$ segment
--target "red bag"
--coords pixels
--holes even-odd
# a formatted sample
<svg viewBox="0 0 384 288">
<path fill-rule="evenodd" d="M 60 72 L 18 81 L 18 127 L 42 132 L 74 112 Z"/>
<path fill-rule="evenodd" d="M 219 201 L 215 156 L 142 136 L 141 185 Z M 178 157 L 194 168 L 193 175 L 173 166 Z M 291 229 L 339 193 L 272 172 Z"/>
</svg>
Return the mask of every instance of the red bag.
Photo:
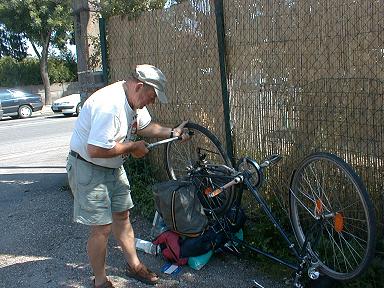
<svg viewBox="0 0 384 288">
<path fill-rule="evenodd" d="M 188 261 L 188 258 L 180 258 L 181 251 L 180 242 L 180 236 L 174 232 L 170 231 L 166 231 L 159 235 L 153 242 L 155 244 L 160 246 L 162 250 L 162 253 L 165 258 L 173 263 L 175 263 L 178 265 L 186 265 Z"/>
</svg>

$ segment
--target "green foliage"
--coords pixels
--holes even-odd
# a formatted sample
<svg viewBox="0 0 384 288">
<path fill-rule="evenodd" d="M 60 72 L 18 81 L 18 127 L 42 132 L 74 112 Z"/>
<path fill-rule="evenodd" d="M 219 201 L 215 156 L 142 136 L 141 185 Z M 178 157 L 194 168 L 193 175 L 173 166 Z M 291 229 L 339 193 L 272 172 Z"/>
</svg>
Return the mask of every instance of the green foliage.
<svg viewBox="0 0 384 288">
<path fill-rule="evenodd" d="M 35 58 L 26 58 L 21 61 L 17 61 L 17 60 L 11 57 L 7 56 L 0 59 L 0 86 L 10 87 L 24 85 L 36 85 L 41 84 L 40 70 L 38 60 Z"/>
<path fill-rule="evenodd" d="M 148 158 L 138 158 L 129 157 L 125 163 L 124 162 L 124 167 L 127 172 L 128 178 L 130 182 L 131 188 L 131 193 L 133 200 L 135 204 L 135 210 L 139 213 L 145 217 L 149 219 L 153 216 L 155 211 L 154 204 L 153 196 L 151 186 L 157 181 L 155 177 L 156 173 L 155 169 L 150 162 Z"/>
<path fill-rule="evenodd" d="M 94 36 L 89 36 L 88 39 L 91 46 L 97 48 L 96 50 L 95 48 L 89 56 L 88 63 L 88 67 L 94 71 L 99 67 L 101 66 L 101 50 L 100 45 L 101 47 L 100 41 L 100 37 Z"/>
<path fill-rule="evenodd" d="M 73 17 L 71 13 L 71 0 L 59 0 L 55 1 L 51 0 L 27 0 L 23 1 L 15 0 L 0 0 L 0 22 L 4 24 L 8 30 L 17 33 L 21 33 L 33 43 L 37 44 L 38 46 L 43 47 L 50 43 L 54 44 L 57 48 L 63 48 L 66 42 L 71 37 L 69 32 L 73 30 Z"/>
<path fill-rule="evenodd" d="M 101 13 L 104 18 L 107 18 L 114 15 L 123 15 L 127 16 L 132 19 L 138 16 L 143 12 L 163 8 L 167 0 L 144 0 L 146 1 L 140 0 L 106 0 L 102 1 L 95 1 L 94 5 L 99 6 Z"/>
<path fill-rule="evenodd" d="M 277 255 L 288 258 L 292 256 L 285 242 L 276 228 L 265 214 L 263 210 L 258 206 L 249 193 L 245 192 L 246 193 L 243 198 L 243 206 L 249 219 L 246 226 L 244 228 L 245 238 L 256 246 L 264 250 Z M 273 198 L 267 200 L 272 212 L 286 231 L 289 231 L 290 227 L 289 219 L 283 209 L 282 211 L 280 204 L 277 199 Z"/>
<path fill-rule="evenodd" d="M 15 33 L 21 34 L 30 41 L 39 59 L 41 75 L 45 90 L 45 104 L 51 104 L 51 96 L 49 86 L 48 63 L 49 47 L 54 46 L 62 50 L 71 36 L 70 32 L 74 30 L 73 29 L 72 0 L 27 0 L 23 1 L 17 0 L 0 0 L 0 21 L 6 28 L 6 29 Z M 42 51 L 37 51 L 39 46 Z"/>
<path fill-rule="evenodd" d="M 40 75 L 40 66 L 38 58 L 28 57 L 20 61 L 8 56 L 0 59 L 0 86 L 9 87 L 28 85 L 36 85 L 43 84 Z M 53 57 L 48 60 L 48 64 L 50 73 L 50 80 L 53 82 L 66 82 L 75 81 L 77 78 L 76 67 L 76 63 L 72 56 L 67 55 L 60 57 Z"/>
<path fill-rule="evenodd" d="M 55 83 L 77 81 L 77 65 L 74 59 L 70 53 L 66 53 L 60 57 L 53 57 L 48 60 L 49 78 L 51 82 Z"/>
<path fill-rule="evenodd" d="M 5 26 L 0 24 L 0 58 L 1 58 L 5 56 L 10 56 L 18 60 L 24 59 L 27 55 L 27 47 L 25 39 L 21 34 L 11 32 L 6 30 Z"/>
</svg>

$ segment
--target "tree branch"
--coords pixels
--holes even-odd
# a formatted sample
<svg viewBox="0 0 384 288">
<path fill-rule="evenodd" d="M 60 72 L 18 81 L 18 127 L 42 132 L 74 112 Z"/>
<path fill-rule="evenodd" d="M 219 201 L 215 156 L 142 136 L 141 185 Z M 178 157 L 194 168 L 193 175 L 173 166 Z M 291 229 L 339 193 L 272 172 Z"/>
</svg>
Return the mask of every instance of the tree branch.
<svg viewBox="0 0 384 288">
<path fill-rule="evenodd" d="M 36 44 L 35 46 L 34 42 L 30 41 L 30 42 L 35 53 L 39 59 L 41 59 L 41 55 L 39 51 L 37 49 Z"/>
</svg>

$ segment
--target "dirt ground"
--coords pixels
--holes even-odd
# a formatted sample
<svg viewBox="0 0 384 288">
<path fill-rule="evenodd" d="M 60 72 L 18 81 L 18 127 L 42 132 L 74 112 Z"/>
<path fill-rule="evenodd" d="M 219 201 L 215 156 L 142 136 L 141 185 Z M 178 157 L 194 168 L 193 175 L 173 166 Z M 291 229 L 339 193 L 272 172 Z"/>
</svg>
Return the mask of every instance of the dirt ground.
<svg viewBox="0 0 384 288">
<path fill-rule="evenodd" d="M 0 187 L 0 217 L 1 221 L 0 232 L 0 271 L 1 287 L 13 288 L 32 287 L 91 287 L 92 273 L 87 259 L 86 244 L 88 227 L 72 222 L 72 195 L 62 187 L 66 180 L 66 174 L 36 174 L 32 181 L 29 174 L 18 175 L 3 175 Z M 267 287 L 287 287 L 282 279 L 290 275 L 264 275 L 254 262 L 231 255 L 214 255 L 206 265 L 198 272 L 185 265 L 178 274 L 169 276 L 159 271 L 166 262 L 161 256 L 155 256 L 139 252 L 139 256 L 146 265 L 161 276 L 161 281 L 156 287 Z M 107 272 L 116 287 L 152 287 L 124 276 L 124 260 L 120 249 L 112 237 L 109 243 L 107 266 Z M 133 215 L 132 222 L 137 237 L 143 239 L 148 238 L 152 224 L 141 217 Z M 254 279 L 260 286 L 255 284 Z"/>
</svg>

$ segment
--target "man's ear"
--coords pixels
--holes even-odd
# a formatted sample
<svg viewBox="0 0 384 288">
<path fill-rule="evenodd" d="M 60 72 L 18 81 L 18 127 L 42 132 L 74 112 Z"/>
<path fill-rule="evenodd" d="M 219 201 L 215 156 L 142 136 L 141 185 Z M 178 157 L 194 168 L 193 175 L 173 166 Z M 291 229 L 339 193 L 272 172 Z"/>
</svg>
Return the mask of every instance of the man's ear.
<svg viewBox="0 0 384 288">
<path fill-rule="evenodd" d="M 145 84 L 141 82 L 137 82 L 135 88 L 135 92 L 138 92 L 144 85 Z"/>
</svg>

